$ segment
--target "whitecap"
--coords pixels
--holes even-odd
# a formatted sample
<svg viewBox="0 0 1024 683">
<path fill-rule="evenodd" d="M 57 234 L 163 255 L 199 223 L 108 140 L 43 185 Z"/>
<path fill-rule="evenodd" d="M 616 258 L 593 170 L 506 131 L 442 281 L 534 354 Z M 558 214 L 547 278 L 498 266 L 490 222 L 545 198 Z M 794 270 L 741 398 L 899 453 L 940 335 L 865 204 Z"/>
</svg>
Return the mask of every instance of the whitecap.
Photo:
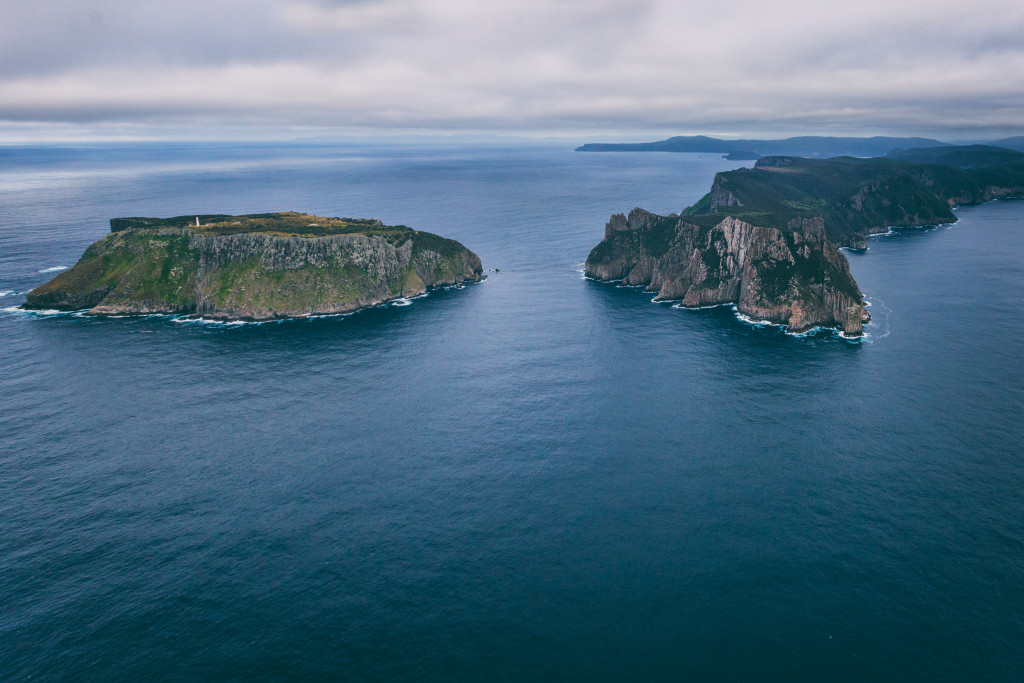
<svg viewBox="0 0 1024 683">
<path fill-rule="evenodd" d="M 2 311 L 10 313 L 17 313 L 34 316 L 45 317 L 67 315 L 69 315 L 69 312 L 55 309 L 26 309 L 16 306 L 2 308 Z"/>
<path fill-rule="evenodd" d="M 2 290 L 4 291 L 0 291 L 0 298 L 9 296 L 14 295 L 17 293 L 11 290 Z"/>
<path fill-rule="evenodd" d="M 171 317 L 172 322 L 183 324 L 192 324 L 207 325 L 221 327 L 251 325 L 260 325 L 272 322 L 280 322 L 278 321 L 258 321 L 236 320 L 220 320 L 197 317 L 186 317 Z"/>
<path fill-rule="evenodd" d="M 708 310 L 723 307 L 734 307 L 734 304 L 730 303 L 722 303 L 698 306 L 688 306 L 680 302 L 673 304 L 672 308 L 684 310 Z"/>
<path fill-rule="evenodd" d="M 836 330 L 829 328 L 825 328 L 820 326 L 816 326 L 801 332 L 795 332 L 789 331 L 788 327 L 784 325 L 780 325 L 786 335 L 796 337 L 805 337 L 813 335 L 819 332 L 826 331 L 835 332 Z"/>
<path fill-rule="evenodd" d="M 37 271 L 40 273 L 47 273 L 56 272 L 66 270 L 70 267 L 64 266 L 56 266 L 54 267 L 47 268 Z"/>
<path fill-rule="evenodd" d="M 871 234 L 867 235 L 868 239 L 882 237 L 887 237 L 899 235 L 898 231 L 890 227 L 886 232 L 876 233 Z"/>
<path fill-rule="evenodd" d="M 767 320 L 753 318 L 738 311 L 738 309 L 734 303 L 733 308 L 735 316 L 741 321 L 747 324 L 757 327 L 775 326 L 776 327 L 785 327 L 783 325 Z"/>
<path fill-rule="evenodd" d="M 321 314 L 305 316 L 303 319 L 308 320 L 314 320 L 328 318 L 337 318 L 348 317 L 359 311 L 350 311 L 348 312 L 335 313 L 325 314 Z M 278 322 L 282 322 L 287 319 L 283 319 Z"/>
<path fill-rule="evenodd" d="M 868 336 L 866 333 L 858 336 L 848 335 L 840 329 L 829 327 L 816 326 L 801 332 L 796 332 L 790 331 L 787 325 L 782 323 L 777 323 L 767 320 L 753 318 L 739 312 L 735 304 L 732 305 L 736 318 L 749 325 L 760 328 L 767 327 L 772 327 L 779 328 L 782 332 L 788 336 L 800 338 L 815 336 L 819 333 L 826 332 L 832 335 L 840 338 L 847 342 L 856 343 Z"/>
<path fill-rule="evenodd" d="M 402 307 L 411 305 L 413 303 L 408 298 L 402 297 L 401 298 L 395 299 L 390 302 L 391 306 L 397 306 Z"/>
</svg>

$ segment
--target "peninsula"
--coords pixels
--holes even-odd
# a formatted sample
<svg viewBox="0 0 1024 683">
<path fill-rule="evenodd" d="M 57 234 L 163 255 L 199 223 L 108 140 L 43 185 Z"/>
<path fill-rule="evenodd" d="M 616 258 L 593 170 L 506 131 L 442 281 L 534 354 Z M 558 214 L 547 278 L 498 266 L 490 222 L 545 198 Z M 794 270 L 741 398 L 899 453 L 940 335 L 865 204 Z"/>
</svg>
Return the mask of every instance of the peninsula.
<svg viewBox="0 0 1024 683">
<path fill-rule="evenodd" d="M 585 272 L 590 278 L 644 286 L 661 300 L 675 300 L 692 307 L 733 303 L 741 314 L 786 325 L 795 333 L 818 327 L 835 327 L 852 336 L 862 335 L 862 325 L 869 320 L 862 294 L 839 247 L 866 248 L 866 235 L 889 231 L 892 226 L 921 226 L 955 222 L 951 208 L 959 204 L 977 204 L 991 199 L 1024 196 L 1024 154 L 994 146 L 946 147 L 892 152 L 889 158 L 841 158 L 817 160 L 794 157 L 762 157 L 753 167 L 716 174 L 710 192 L 680 215 L 661 216 L 636 208 L 627 216 L 615 214 L 607 224 L 604 238 L 587 257 Z"/>
<path fill-rule="evenodd" d="M 116 218 L 110 220 L 111 232 L 88 248 L 79 261 L 71 268 L 28 293 L 25 309 L 87 310 L 91 314 L 183 314 L 215 319 L 265 320 L 351 312 L 399 298 L 420 295 L 433 288 L 483 279 L 480 258 L 457 241 L 402 226 L 387 226 L 376 220 L 320 217 L 302 213 L 286 212 L 236 216 L 224 215 L 183 216 L 172 218 Z"/>
</svg>

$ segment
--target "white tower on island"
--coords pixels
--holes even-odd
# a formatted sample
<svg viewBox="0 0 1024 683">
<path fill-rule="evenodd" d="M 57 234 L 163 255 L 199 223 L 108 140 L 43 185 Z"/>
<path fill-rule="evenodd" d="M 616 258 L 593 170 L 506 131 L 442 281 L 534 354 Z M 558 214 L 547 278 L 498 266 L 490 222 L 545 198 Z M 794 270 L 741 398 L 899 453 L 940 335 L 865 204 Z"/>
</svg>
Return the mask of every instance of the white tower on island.
<svg viewBox="0 0 1024 683">
<path fill-rule="evenodd" d="M 197 215 L 196 220 L 196 226 L 199 227 L 200 225 L 199 219 Z"/>
</svg>

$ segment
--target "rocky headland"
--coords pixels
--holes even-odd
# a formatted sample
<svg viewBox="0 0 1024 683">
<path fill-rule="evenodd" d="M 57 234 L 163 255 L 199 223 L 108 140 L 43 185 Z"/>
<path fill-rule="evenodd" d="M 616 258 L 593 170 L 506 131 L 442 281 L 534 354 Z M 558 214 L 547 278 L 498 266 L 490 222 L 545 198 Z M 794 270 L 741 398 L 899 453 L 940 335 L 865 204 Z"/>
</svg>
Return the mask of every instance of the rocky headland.
<svg viewBox="0 0 1024 683">
<path fill-rule="evenodd" d="M 717 174 L 707 195 L 679 215 L 661 216 L 636 208 L 627 216 L 615 214 L 607 224 L 604 238 L 587 257 L 585 272 L 591 278 L 647 287 L 661 300 L 677 300 L 685 307 L 734 303 L 741 314 L 787 326 L 794 333 L 817 327 L 835 327 L 852 336 L 862 334 L 862 325 L 870 319 L 861 292 L 839 247 L 865 248 L 867 235 L 888 231 L 893 226 L 920 226 L 956 222 L 953 206 L 1024 195 L 1024 154 L 998 148 L 974 146 L 892 152 L 889 158 L 841 158 L 818 160 L 793 157 L 762 157 L 753 167 Z"/>
<path fill-rule="evenodd" d="M 111 232 L 89 247 L 76 265 L 28 293 L 25 309 L 87 310 L 91 314 L 184 314 L 224 320 L 262 320 L 346 313 L 400 298 L 420 295 L 432 288 L 482 280 L 481 259 L 457 241 L 402 226 L 386 226 L 375 220 L 326 218 L 290 212 L 241 216 L 207 215 L 168 218 L 111 218 Z"/>
</svg>

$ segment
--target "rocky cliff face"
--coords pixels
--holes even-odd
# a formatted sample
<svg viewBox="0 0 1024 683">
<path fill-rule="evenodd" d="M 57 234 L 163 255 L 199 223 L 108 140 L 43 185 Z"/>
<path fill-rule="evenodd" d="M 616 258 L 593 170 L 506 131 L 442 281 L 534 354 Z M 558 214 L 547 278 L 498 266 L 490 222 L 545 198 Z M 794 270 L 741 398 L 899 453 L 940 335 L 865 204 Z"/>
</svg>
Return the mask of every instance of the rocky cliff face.
<svg viewBox="0 0 1024 683">
<path fill-rule="evenodd" d="M 312 238 L 253 233 L 223 235 L 205 234 L 185 228 L 119 226 L 116 230 L 91 246 L 76 265 L 28 294 L 26 308 L 87 309 L 94 314 L 184 313 L 219 319 L 244 319 L 257 320 L 350 312 L 405 296 L 415 296 L 435 287 L 482 279 L 481 259 L 459 243 L 430 234 L 405 229 L 386 235 L 345 234 Z"/>
<path fill-rule="evenodd" d="M 629 285 L 641 285 L 656 293 L 659 300 L 676 300 L 693 307 L 735 302 L 740 313 L 785 325 L 797 333 L 818 326 L 837 327 L 850 335 L 861 335 L 863 323 L 869 320 L 859 288 L 851 275 L 845 257 L 825 237 L 825 225 L 820 218 L 796 219 L 785 230 L 756 226 L 728 216 L 712 226 L 701 226 L 684 218 L 657 216 L 638 208 L 626 215 L 614 215 L 606 226 L 604 240 L 591 252 L 586 263 L 586 275 L 604 281 L 620 280 Z"/>
</svg>

